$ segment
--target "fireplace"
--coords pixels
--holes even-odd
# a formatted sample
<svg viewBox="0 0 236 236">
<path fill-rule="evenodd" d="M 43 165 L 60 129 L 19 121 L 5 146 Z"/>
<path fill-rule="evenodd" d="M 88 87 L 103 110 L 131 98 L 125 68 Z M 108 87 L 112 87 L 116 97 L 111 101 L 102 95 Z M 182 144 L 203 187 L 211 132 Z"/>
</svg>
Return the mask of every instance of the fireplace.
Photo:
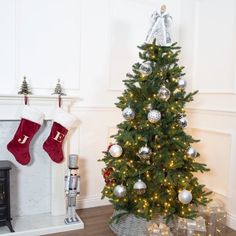
<svg viewBox="0 0 236 236">
<path fill-rule="evenodd" d="M 66 204 L 64 187 L 64 177 L 67 170 L 67 159 L 70 148 L 70 142 L 65 140 L 64 151 L 65 149 L 65 160 L 62 164 L 53 163 L 44 151 L 41 146 L 48 134 L 54 111 L 57 106 L 57 97 L 31 96 L 29 100 L 30 105 L 44 112 L 45 114 L 45 121 L 43 126 L 39 135 L 32 146 L 37 147 L 37 150 L 31 150 L 34 163 L 28 166 L 22 166 L 15 161 L 13 156 L 7 151 L 6 146 L 8 142 L 13 137 L 16 127 L 18 126 L 21 113 L 24 102 L 23 97 L 19 96 L 0 96 L 0 146 L 2 153 L 0 160 L 6 160 L 5 156 L 13 163 L 11 173 L 12 180 L 11 187 L 12 196 L 11 200 L 12 206 L 12 223 L 17 235 L 41 235 L 84 228 L 83 222 L 79 225 L 65 225 L 64 220 L 66 212 Z M 68 111 L 76 98 L 66 96 L 63 100 L 63 109 Z M 1 226 L 0 234 L 9 232 L 9 229 L 3 231 Z M 38 199 L 43 199 L 43 202 L 38 202 Z M 22 195 L 19 195 L 20 187 Z M 5 138 L 8 134 L 11 137 Z M 29 199 L 24 200 L 25 196 Z M 67 137 L 70 139 L 70 133 Z M 40 180 L 40 184 L 36 183 Z"/>
<path fill-rule="evenodd" d="M 11 232 L 14 232 L 11 222 L 12 218 L 11 217 L 10 198 L 10 177 L 11 163 L 8 161 L 0 161 L 0 226 L 4 226 L 4 225 L 8 226 L 8 227 Z"/>
</svg>

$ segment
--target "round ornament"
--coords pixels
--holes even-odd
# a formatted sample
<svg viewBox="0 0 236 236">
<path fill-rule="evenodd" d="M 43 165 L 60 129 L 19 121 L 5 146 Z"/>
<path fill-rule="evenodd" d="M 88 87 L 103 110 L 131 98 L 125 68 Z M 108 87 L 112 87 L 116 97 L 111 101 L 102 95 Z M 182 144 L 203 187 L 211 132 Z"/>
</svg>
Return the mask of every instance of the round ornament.
<svg viewBox="0 0 236 236">
<path fill-rule="evenodd" d="M 185 189 L 183 190 L 178 194 L 178 198 L 181 203 L 186 204 L 190 203 L 192 200 L 192 193 L 189 191 Z"/>
<path fill-rule="evenodd" d="M 145 146 L 140 148 L 138 153 L 137 154 L 140 159 L 146 161 L 147 159 L 148 161 L 152 153 L 152 151 L 149 147 Z"/>
<path fill-rule="evenodd" d="M 133 188 L 138 195 L 141 195 L 145 193 L 147 188 L 147 185 L 140 179 L 134 184 Z"/>
<path fill-rule="evenodd" d="M 125 120 L 129 121 L 133 119 L 134 119 L 135 115 L 135 113 L 133 109 L 129 107 L 127 107 L 123 110 L 122 114 Z"/>
<path fill-rule="evenodd" d="M 126 195 L 126 187 L 122 185 L 117 185 L 114 189 L 114 191 L 113 192 L 116 197 L 121 198 L 125 197 Z"/>
<path fill-rule="evenodd" d="M 161 86 L 161 87 L 158 92 L 158 94 L 157 94 L 159 98 L 165 101 L 167 101 L 170 97 L 171 93 L 165 86 Z"/>
<path fill-rule="evenodd" d="M 188 156 L 193 158 L 197 157 L 197 151 L 192 147 L 190 147 L 187 151 Z"/>
<path fill-rule="evenodd" d="M 185 79 L 181 78 L 178 80 L 178 87 L 181 89 L 185 89 L 187 85 L 187 83 Z"/>
<path fill-rule="evenodd" d="M 185 117 L 180 117 L 178 121 L 180 127 L 185 128 L 187 125 L 187 121 Z"/>
<path fill-rule="evenodd" d="M 122 147 L 120 146 L 121 145 L 116 144 L 112 145 L 109 149 L 109 152 L 112 157 L 120 157 L 122 155 L 123 151 Z"/>
<path fill-rule="evenodd" d="M 152 68 L 150 64 L 151 63 L 145 62 L 141 64 L 139 68 L 140 73 L 144 76 L 147 76 L 151 74 L 152 72 Z"/>
<path fill-rule="evenodd" d="M 157 123 L 161 118 L 161 113 L 159 111 L 155 110 L 151 110 L 148 114 L 148 118 L 149 122 L 153 123 Z"/>
</svg>

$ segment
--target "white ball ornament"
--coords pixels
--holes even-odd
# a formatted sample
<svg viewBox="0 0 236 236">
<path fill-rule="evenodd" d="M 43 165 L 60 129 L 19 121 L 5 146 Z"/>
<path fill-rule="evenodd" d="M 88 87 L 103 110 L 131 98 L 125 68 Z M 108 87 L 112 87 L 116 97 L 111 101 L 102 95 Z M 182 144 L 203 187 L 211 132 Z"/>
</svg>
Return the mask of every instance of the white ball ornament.
<svg viewBox="0 0 236 236">
<path fill-rule="evenodd" d="M 178 87 L 181 89 L 185 89 L 187 85 L 187 83 L 185 79 L 181 78 L 178 80 Z"/>
<path fill-rule="evenodd" d="M 129 107 L 126 107 L 122 112 L 122 114 L 125 120 L 129 121 L 133 119 L 134 119 L 135 115 L 135 113 L 133 109 Z"/>
<path fill-rule="evenodd" d="M 159 98 L 165 101 L 167 101 L 170 97 L 171 93 L 165 86 L 161 86 L 161 87 L 158 92 L 158 94 L 157 94 Z"/>
<path fill-rule="evenodd" d="M 185 189 L 183 190 L 178 194 L 178 198 L 181 203 L 185 204 L 189 204 L 192 200 L 192 193 L 189 191 Z"/>
<path fill-rule="evenodd" d="M 133 188 L 138 195 L 141 195 L 145 193 L 147 188 L 147 186 L 140 178 L 137 182 L 136 181 L 133 187 Z"/>
<path fill-rule="evenodd" d="M 120 146 L 121 145 L 116 144 L 112 145 L 109 149 L 109 152 L 112 157 L 120 157 L 122 155 L 123 151 L 122 147 Z"/>
<path fill-rule="evenodd" d="M 117 185 L 114 189 L 114 191 L 113 192 L 116 197 L 121 198 L 125 197 L 126 195 L 126 191 L 127 193 L 126 187 L 122 185 Z"/>
<path fill-rule="evenodd" d="M 187 151 L 187 155 L 190 157 L 195 158 L 197 157 L 197 151 L 192 147 L 190 147 Z"/>
<path fill-rule="evenodd" d="M 155 110 L 151 110 L 148 114 L 148 118 L 149 122 L 153 123 L 157 123 L 161 118 L 161 113 L 159 111 Z"/>
<path fill-rule="evenodd" d="M 146 62 L 144 63 L 142 63 L 139 68 L 140 73 L 144 76 L 147 76 L 151 74 L 152 72 L 152 68 L 150 64 L 151 63 Z"/>
</svg>

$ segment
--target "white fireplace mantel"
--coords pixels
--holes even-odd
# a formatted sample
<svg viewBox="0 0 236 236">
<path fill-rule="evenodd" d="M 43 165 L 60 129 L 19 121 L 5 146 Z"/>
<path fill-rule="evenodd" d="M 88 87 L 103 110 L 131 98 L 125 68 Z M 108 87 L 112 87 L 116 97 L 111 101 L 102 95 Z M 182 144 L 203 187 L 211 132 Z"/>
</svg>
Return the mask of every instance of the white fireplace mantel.
<svg viewBox="0 0 236 236">
<path fill-rule="evenodd" d="M 19 120 L 21 115 L 22 105 L 24 105 L 24 96 L 22 95 L 0 95 L 0 120 Z M 58 107 L 58 96 L 56 95 L 47 96 L 29 95 L 28 102 L 29 100 L 29 105 L 33 106 L 45 113 L 45 118 L 46 120 L 50 120 L 53 118 L 53 114 L 54 110 Z M 62 96 L 62 105 L 63 109 L 69 111 L 71 106 L 80 99 L 78 97 Z"/>
<path fill-rule="evenodd" d="M 78 225 L 65 225 L 63 221 L 63 217 L 66 213 L 66 201 L 64 187 L 64 178 L 67 168 L 67 162 L 65 157 L 65 161 L 59 164 L 52 162 L 51 167 L 51 194 L 50 198 L 51 206 L 51 211 L 47 217 L 45 217 L 47 223 L 50 222 L 50 215 L 51 215 L 52 228 L 49 223 L 48 227 L 43 226 L 37 230 L 32 225 L 31 228 L 22 231 L 22 234 L 19 232 L 10 235 L 18 234 L 16 235 L 40 235 L 71 230 L 80 229 L 84 227 L 82 220 Z M 24 95 L 0 95 L 0 121 L 8 120 L 13 121 L 20 120 L 23 105 L 24 105 Z M 52 120 L 55 109 L 58 107 L 58 95 L 46 96 L 41 96 L 29 95 L 29 105 L 38 109 L 45 114 L 45 120 Z M 62 96 L 62 107 L 64 110 L 69 112 L 72 105 L 80 99 L 77 97 Z M 69 153 L 65 153 L 67 151 L 69 151 L 69 145 L 65 139 L 64 151 L 65 149 L 64 156 L 68 156 Z M 55 221 L 60 223 L 55 227 Z M 18 220 L 20 221 L 24 221 L 24 217 Z M 22 226 L 17 227 L 22 229 Z M 13 227 L 14 225 L 14 218 L 13 220 Z M 36 215 L 35 217 L 41 217 Z M 54 218 L 58 216 L 60 218 Z M 26 223 L 27 227 L 29 225 Z"/>
</svg>

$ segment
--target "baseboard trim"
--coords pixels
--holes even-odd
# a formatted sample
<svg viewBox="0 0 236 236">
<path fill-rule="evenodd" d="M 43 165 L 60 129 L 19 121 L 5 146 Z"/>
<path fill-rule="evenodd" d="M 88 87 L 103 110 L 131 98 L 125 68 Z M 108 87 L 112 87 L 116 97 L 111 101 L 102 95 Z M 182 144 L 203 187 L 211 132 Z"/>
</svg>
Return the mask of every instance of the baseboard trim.
<svg viewBox="0 0 236 236">
<path fill-rule="evenodd" d="M 109 199 L 102 199 L 101 201 L 101 195 L 93 195 L 95 196 L 83 197 L 78 197 L 77 203 L 78 209 L 88 208 L 102 206 L 108 205 L 112 204 L 107 200 Z"/>
<path fill-rule="evenodd" d="M 236 215 L 229 213 L 227 213 L 227 226 L 232 229 L 235 230 L 236 230 Z"/>
</svg>

